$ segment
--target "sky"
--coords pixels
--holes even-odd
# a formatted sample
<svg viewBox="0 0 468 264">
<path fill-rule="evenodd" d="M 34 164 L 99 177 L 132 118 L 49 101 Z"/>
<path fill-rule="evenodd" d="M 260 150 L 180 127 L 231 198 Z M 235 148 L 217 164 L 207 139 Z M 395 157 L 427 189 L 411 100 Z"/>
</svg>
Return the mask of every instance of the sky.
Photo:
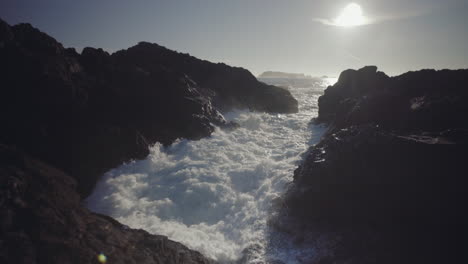
<svg viewBox="0 0 468 264">
<path fill-rule="evenodd" d="M 349 1 L 335 0 L 114 0 L 0 0 L 0 18 L 11 24 L 27 22 L 54 37 L 66 47 L 74 47 L 79 51 L 87 46 L 98 47 L 111 52 L 130 47 L 141 41 L 155 42 L 168 48 L 193 55 L 199 58 L 246 68 L 256 75 L 268 70 L 301 73 L 316 76 L 336 76 L 345 69 L 373 65 L 390 75 L 397 75 L 407 71 L 428 68 L 443 69 L 468 68 L 468 0 L 363 0 Z M 336 25 L 337 18 L 350 3 L 358 4 L 366 21 L 361 26 L 343 27 Z"/>
</svg>

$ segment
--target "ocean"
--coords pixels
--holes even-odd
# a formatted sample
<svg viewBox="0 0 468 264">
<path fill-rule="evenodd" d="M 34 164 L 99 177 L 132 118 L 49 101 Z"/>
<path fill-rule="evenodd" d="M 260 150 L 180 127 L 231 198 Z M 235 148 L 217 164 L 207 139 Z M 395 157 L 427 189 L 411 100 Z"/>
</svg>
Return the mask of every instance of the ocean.
<svg viewBox="0 0 468 264">
<path fill-rule="evenodd" d="M 230 131 L 218 129 L 209 137 L 196 141 L 181 139 L 166 148 L 158 143 L 151 147 L 149 156 L 145 159 L 127 163 L 106 173 L 100 180 L 91 195 L 86 199 L 87 207 L 95 212 L 111 216 L 129 227 L 143 229 L 151 233 L 164 235 L 222 263 L 248 263 L 267 263 L 273 260 L 285 263 L 300 263 L 298 254 L 314 254 L 306 249 L 295 249 L 285 236 L 276 235 L 274 230 L 268 225 L 269 219 L 275 215 L 275 209 L 281 201 L 281 196 L 293 179 L 293 173 L 302 159 L 302 155 L 310 145 L 317 143 L 325 130 L 324 126 L 311 124 L 311 119 L 318 115 L 317 99 L 334 79 L 324 79 L 323 82 L 314 82 L 308 87 L 292 87 L 288 88 L 299 103 L 299 112 L 294 114 L 274 114 L 250 112 L 246 110 L 237 110 L 225 114 L 225 118 L 239 123 L 240 128 Z"/>
</svg>

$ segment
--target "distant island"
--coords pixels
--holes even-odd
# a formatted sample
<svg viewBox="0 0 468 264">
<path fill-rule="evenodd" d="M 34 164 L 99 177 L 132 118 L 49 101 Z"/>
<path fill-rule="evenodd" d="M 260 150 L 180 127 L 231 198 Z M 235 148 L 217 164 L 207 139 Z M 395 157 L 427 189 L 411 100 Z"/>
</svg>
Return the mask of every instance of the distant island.
<svg viewBox="0 0 468 264">
<path fill-rule="evenodd" d="M 314 77 L 310 75 L 307 75 L 303 73 L 291 73 L 275 71 L 265 71 L 257 77 L 258 80 L 267 84 L 272 85 L 283 87 L 287 89 L 292 88 L 300 88 L 320 86 L 321 84 L 330 82 L 328 81 L 329 76 Z"/>
<path fill-rule="evenodd" d="M 309 75 L 305 75 L 304 73 L 290 73 L 275 71 L 266 71 L 264 72 L 257 77 L 260 78 L 278 78 L 297 79 L 313 79 L 313 77 Z"/>
</svg>

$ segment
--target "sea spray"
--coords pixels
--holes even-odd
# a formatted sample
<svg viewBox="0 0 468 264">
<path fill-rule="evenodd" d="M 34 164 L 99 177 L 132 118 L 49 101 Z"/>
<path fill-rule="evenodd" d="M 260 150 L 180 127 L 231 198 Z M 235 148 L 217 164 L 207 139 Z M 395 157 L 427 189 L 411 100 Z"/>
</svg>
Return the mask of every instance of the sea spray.
<svg viewBox="0 0 468 264">
<path fill-rule="evenodd" d="M 243 111 L 234 111 L 226 114 L 226 118 L 240 124 L 240 128 L 233 131 L 225 131 L 218 129 L 209 137 L 196 141 L 178 140 L 166 148 L 159 144 L 152 146 L 148 157 L 143 160 L 130 162 L 110 171 L 104 175 L 87 201 L 88 206 L 91 210 L 114 217 L 119 221 L 133 228 L 140 228 L 152 233 L 165 235 L 218 261 L 228 263 L 243 258 L 245 263 L 260 263 L 265 261 L 266 256 L 271 257 L 276 254 L 282 260 L 284 253 L 276 248 L 274 252 L 266 252 L 266 235 L 270 237 L 267 222 L 273 202 L 278 200 L 288 183 L 292 181 L 293 172 L 301 159 L 301 155 L 311 143 L 319 138 L 325 128 L 311 125 L 310 120 L 317 115 L 317 100 L 325 87 L 321 86 L 290 89 L 300 104 L 300 112 L 295 114 L 272 114 Z"/>
</svg>

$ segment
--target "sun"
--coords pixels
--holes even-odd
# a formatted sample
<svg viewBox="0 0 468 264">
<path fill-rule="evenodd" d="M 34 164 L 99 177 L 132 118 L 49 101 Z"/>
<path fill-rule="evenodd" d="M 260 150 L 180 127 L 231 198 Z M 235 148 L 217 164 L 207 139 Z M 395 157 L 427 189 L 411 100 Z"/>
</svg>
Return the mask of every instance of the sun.
<svg viewBox="0 0 468 264">
<path fill-rule="evenodd" d="M 345 7 L 341 13 L 335 20 L 335 24 L 336 26 L 347 27 L 352 27 L 361 25 L 365 24 L 366 20 L 363 14 L 361 6 L 355 3 L 350 3 Z"/>
</svg>

